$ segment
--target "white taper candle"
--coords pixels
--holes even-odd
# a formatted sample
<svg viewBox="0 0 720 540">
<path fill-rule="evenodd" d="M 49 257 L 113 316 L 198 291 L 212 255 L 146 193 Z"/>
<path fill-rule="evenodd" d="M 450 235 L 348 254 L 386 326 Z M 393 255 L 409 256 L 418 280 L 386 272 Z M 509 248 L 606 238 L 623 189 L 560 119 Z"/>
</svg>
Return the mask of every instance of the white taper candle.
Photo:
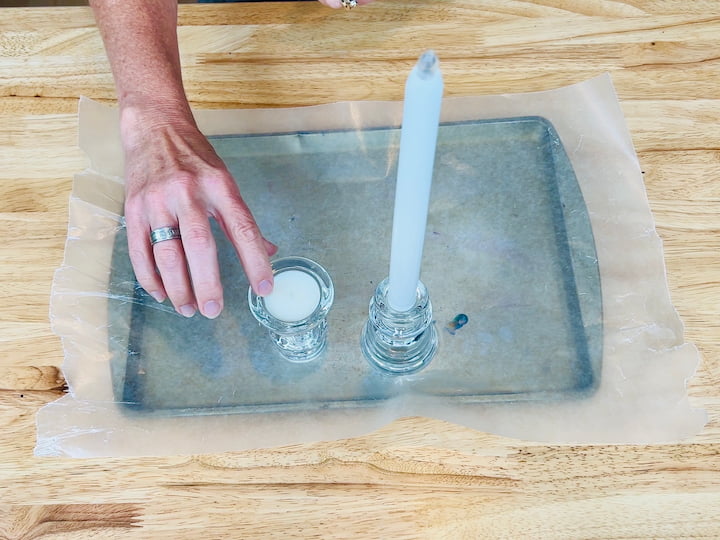
<svg viewBox="0 0 720 540">
<path fill-rule="evenodd" d="M 443 89 L 443 82 L 437 57 L 433 51 L 424 52 L 406 80 L 395 199 L 388 293 L 388 301 L 391 308 L 398 311 L 409 311 L 416 301 L 416 291 L 419 280 L 435 154 Z"/>
</svg>

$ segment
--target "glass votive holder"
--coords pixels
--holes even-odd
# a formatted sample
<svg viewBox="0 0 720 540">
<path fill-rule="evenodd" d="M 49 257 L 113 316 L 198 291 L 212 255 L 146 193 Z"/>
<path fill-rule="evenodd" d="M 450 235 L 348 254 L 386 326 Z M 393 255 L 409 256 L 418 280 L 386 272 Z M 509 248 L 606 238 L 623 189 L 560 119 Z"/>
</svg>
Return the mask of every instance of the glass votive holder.
<svg viewBox="0 0 720 540">
<path fill-rule="evenodd" d="M 332 281 L 326 270 L 316 262 L 302 257 L 284 257 L 271 262 L 274 278 L 273 292 L 265 297 L 258 296 L 249 288 L 248 299 L 250 310 L 255 319 L 268 330 L 271 339 L 283 357 L 292 362 L 299 363 L 308 362 L 318 357 L 326 347 L 327 337 L 327 315 L 332 305 L 334 297 L 334 289 Z"/>
</svg>

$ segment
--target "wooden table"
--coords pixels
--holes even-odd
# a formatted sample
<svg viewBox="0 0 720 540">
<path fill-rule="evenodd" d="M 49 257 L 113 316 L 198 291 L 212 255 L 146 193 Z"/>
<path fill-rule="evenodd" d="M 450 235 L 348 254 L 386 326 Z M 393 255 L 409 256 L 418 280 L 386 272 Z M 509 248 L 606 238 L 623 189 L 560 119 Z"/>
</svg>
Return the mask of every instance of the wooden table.
<svg viewBox="0 0 720 540">
<path fill-rule="evenodd" d="M 720 7 L 714 0 L 536 1 L 384 1 L 351 12 L 331 11 L 309 2 L 181 6 L 181 50 L 191 105 L 201 108 L 295 106 L 346 100 L 401 100 L 405 76 L 421 50 L 432 45 L 442 59 L 447 96 L 547 90 L 587 79 L 608 70 L 612 74 L 643 170 L 650 202 L 664 246 L 671 296 L 686 325 L 686 339 L 697 344 L 705 360 L 688 387 L 693 405 L 707 408 L 710 422 L 694 440 L 655 446 L 547 446 L 506 439 L 427 419 L 406 419 L 358 439 L 251 452 L 168 458 L 71 460 L 33 457 L 36 411 L 63 393 L 62 344 L 49 328 L 48 307 L 53 271 L 62 261 L 72 176 L 88 164 L 77 143 L 77 102 L 80 95 L 112 103 L 113 83 L 91 12 L 86 8 L 0 8 L 0 291 L 0 537 L 5 538 L 173 538 L 345 537 L 350 538 L 533 538 L 720 537 L 720 64 Z"/>
</svg>

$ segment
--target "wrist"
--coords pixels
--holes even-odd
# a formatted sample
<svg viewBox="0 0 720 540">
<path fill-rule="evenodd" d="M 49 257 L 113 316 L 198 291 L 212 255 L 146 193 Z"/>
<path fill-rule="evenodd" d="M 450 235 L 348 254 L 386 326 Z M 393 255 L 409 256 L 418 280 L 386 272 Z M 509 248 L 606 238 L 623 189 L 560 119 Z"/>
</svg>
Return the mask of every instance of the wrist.
<svg viewBox="0 0 720 540">
<path fill-rule="evenodd" d="M 133 147 L 139 144 L 143 144 L 145 134 L 171 127 L 175 130 L 181 131 L 187 130 L 197 130 L 197 126 L 188 103 L 184 96 L 180 97 L 169 97 L 159 98 L 155 96 L 132 95 L 122 97 L 119 102 L 120 122 L 120 131 L 123 142 L 126 147 Z"/>
</svg>

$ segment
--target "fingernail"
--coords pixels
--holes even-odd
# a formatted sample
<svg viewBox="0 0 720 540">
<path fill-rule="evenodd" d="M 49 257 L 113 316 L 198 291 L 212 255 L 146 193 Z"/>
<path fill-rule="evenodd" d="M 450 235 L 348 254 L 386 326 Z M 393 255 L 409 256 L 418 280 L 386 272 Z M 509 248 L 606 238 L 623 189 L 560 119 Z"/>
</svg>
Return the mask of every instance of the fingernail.
<svg viewBox="0 0 720 540">
<path fill-rule="evenodd" d="M 328 6 L 336 9 L 341 7 L 342 6 L 341 1 L 342 0 L 328 0 Z"/>
<path fill-rule="evenodd" d="M 162 303 L 165 299 L 165 295 L 158 291 L 154 291 L 149 293 L 158 303 Z"/>
<path fill-rule="evenodd" d="M 272 285 L 270 281 L 266 280 L 262 280 L 258 285 L 258 295 L 261 296 L 265 296 L 269 295 L 272 291 Z"/>
<path fill-rule="evenodd" d="M 195 309 L 194 306 L 190 305 L 185 305 L 181 307 L 180 308 L 180 313 L 184 316 L 188 318 L 192 317 L 195 313 Z"/>
<path fill-rule="evenodd" d="M 217 317 L 220 313 L 221 309 L 220 304 L 216 301 L 212 300 L 205 303 L 204 308 L 204 315 L 208 318 L 213 319 Z"/>
</svg>

